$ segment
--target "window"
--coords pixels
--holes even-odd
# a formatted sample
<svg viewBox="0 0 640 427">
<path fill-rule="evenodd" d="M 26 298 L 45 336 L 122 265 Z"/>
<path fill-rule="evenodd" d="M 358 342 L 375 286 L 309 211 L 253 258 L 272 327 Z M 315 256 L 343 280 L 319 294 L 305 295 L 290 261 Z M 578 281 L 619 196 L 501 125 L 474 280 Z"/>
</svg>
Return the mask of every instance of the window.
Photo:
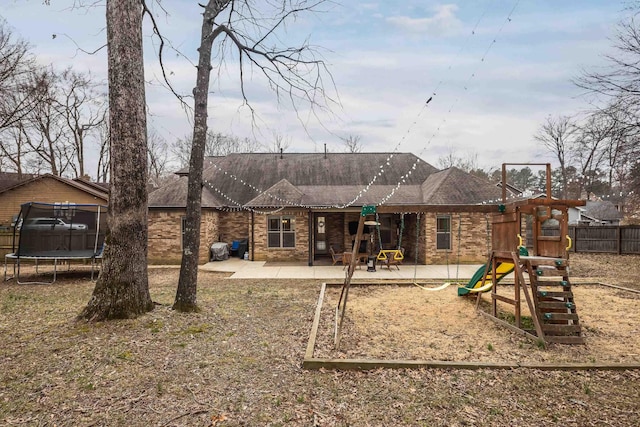
<svg viewBox="0 0 640 427">
<path fill-rule="evenodd" d="M 295 248 L 295 218 L 290 216 L 268 216 L 268 248 Z"/>
<path fill-rule="evenodd" d="M 451 250 L 451 217 L 447 215 L 445 216 L 437 216 L 436 235 L 436 249 L 441 250 Z"/>
</svg>

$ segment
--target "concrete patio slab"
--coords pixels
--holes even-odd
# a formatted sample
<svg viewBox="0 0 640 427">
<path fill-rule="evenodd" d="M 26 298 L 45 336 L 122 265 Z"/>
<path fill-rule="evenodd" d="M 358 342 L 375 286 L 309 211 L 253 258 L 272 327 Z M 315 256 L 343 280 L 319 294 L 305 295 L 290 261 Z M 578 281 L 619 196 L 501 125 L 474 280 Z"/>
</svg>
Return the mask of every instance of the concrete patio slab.
<svg viewBox="0 0 640 427">
<path fill-rule="evenodd" d="M 345 278 L 346 271 L 341 265 L 329 266 L 269 265 L 263 261 L 247 261 L 236 258 L 231 258 L 224 261 L 216 261 L 210 262 L 200 267 L 201 270 L 233 273 L 230 278 L 235 279 L 254 279 L 258 278 L 283 279 L 304 279 L 341 280 Z M 356 269 L 352 279 L 399 280 L 430 280 L 439 279 L 451 282 L 465 282 L 469 280 L 481 265 L 480 264 L 460 265 L 401 265 L 399 270 L 394 268 L 390 269 L 378 266 L 375 272 L 369 272 L 365 266 Z"/>
</svg>

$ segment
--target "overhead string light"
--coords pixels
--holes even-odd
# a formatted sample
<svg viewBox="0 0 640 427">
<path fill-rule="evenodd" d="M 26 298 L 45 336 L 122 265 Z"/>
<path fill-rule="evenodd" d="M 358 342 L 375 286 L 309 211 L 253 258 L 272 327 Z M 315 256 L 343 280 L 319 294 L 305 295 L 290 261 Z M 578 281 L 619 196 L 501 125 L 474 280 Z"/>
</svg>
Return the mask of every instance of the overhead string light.
<svg viewBox="0 0 640 427">
<path fill-rule="evenodd" d="M 338 204 L 317 206 L 295 203 L 267 192 L 259 188 L 229 172 L 224 170 L 209 159 L 210 165 L 235 181 L 250 188 L 260 195 L 265 194 L 273 199 L 293 207 L 321 209 L 329 209 L 333 208 L 344 209 L 352 206 L 365 195 L 376 182 L 385 172 L 385 166 L 390 169 L 391 161 L 414 128 L 445 81 L 440 80 L 429 97 L 422 105 L 416 117 L 394 147 L 392 151 L 378 168 L 378 172 L 373 176 L 367 185 L 363 188 L 348 202 L 344 204 Z M 379 204 L 384 204 L 393 196 L 406 181 L 421 161 L 419 156 L 423 154 L 432 141 L 440 131 L 442 125 L 447 122 L 445 117 L 420 152 L 418 157 L 407 171 L 402 175 L 392 190 L 380 200 Z M 521 0 L 516 0 L 510 12 L 483 54 L 474 72 L 470 74 L 464 86 L 464 91 L 468 90 L 469 83 L 476 75 L 476 71 L 485 60 L 488 54 L 502 32 L 507 23 L 511 22 L 513 14 Z M 486 13 L 485 9 L 456 55 L 452 58 L 452 62 L 464 51 L 471 37 L 475 35 L 478 27 Z M 448 115 L 452 112 L 459 99 L 456 99 L 447 112 Z M 206 182 L 215 191 L 221 193 L 213 184 Z M 447 67 L 448 72 L 452 69 L 452 64 Z"/>
<path fill-rule="evenodd" d="M 405 182 L 408 177 L 420 161 L 420 157 L 430 145 L 432 141 L 439 133 L 441 129 L 447 121 L 447 117 L 444 117 L 434 132 L 420 151 L 416 161 L 412 164 L 411 168 L 408 172 L 401 176 L 399 180 L 390 193 L 381 198 L 379 204 L 383 204 L 387 203 Z M 518 5 L 520 0 L 516 0 L 514 4 L 506 18 L 491 41 L 481 57 L 476 67 L 467 79 L 463 87 L 464 91 L 467 93 L 470 81 L 475 78 L 479 68 L 484 62 L 488 54 L 497 41 L 499 35 L 500 35 L 507 24 L 512 21 L 512 17 Z M 460 99 L 460 97 L 456 98 L 447 111 L 447 115 L 453 111 Z M 472 31 L 475 35 L 475 31 L 482 18 L 482 16 Z M 437 87 L 439 87 L 441 83 L 439 83 Z M 412 127 L 415 122 L 410 126 Z"/>
<path fill-rule="evenodd" d="M 391 154 L 387 157 L 383 165 L 379 166 L 380 170 L 356 197 L 345 206 L 351 206 L 364 195 L 376 181 L 384 172 L 384 165 L 389 166 L 394 154 L 399 152 L 401 146 L 405 141 L 408 135 L 410 135 L 414 128 L 432 100 L 438 94 L 440 87 L 444 84 L 445 80 L 440 80 L 429 97 L 422 105 L 418 113 L 413 121 L 392 150 Z M 470 38 L 476 34 L 476 30 L 486 14 L 486 8 L 481 15 L 456 54 L 452 59 L 447 69 L 446 75 L 449 76 L 455 61 L 465 50 L 469 42 Z M 384 197 L 379 204 L 384 204 L 399 188 L 401 184 L 406 182 L 406 180 L 414 169 L 415 171 L 419 158 L 404 175 L 402 175 L 399 182 L 394 188 L 391 193 Z"/>
</svg>

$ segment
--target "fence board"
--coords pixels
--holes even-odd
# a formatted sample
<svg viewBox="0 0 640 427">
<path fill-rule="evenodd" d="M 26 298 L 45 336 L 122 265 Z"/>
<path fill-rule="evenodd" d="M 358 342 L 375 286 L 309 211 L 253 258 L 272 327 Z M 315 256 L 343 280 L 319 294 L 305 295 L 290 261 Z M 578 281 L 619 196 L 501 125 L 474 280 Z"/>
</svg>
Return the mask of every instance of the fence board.
<svg viewBox="0 0 640 427">
<path fill-rule="evenodd" d="M 13 231 L 0 231 L 0 261 L 4 261 L 4 255 L 12 252 L 13 246 Z"/>
<path fill-rule="evenodd" d="M 595 252 L 625 254 L 640 254 L 640 226 L 634 225 L 630 226 L 570 226 L 569 233 L 573 241 L 573 252 Z"/>
</svg>

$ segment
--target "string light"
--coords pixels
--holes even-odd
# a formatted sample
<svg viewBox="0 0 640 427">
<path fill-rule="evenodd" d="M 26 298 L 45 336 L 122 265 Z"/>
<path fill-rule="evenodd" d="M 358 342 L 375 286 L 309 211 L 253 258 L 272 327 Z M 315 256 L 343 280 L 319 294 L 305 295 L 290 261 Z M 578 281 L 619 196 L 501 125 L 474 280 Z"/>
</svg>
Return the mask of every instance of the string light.
<svg viewBox="0 0 640 427">
<path fill-rule="evenodd" d="M 352 206 L 366 194 L 376 182 L 385 172 L 385 166 L 390 169 L 391 161 L 415 126 L 440 88 L 444 81 L 440 80 L 428 99 L 422 105 L 417 115 L 405 133 L 396 144 L 391 152 L 379 167 L 367 185 L 358 192 L 353 199 L 344 204 L 337 204 L 317 206 L 295 203 L 289 200 L 270 193 L 255 186 L 230 172 L 224 170 L 209 159 L 210 165 L 235 181 L 251 189 L 260 195 L 264 195 L 287 206 L 314 209 L 344 209 Z M 445 117 L 424 146 L 407 172 L 402 175 L 392 190 L 379 201 L 380 205 L 387 203 L 407 180 L 422 160 L 419 158 L 426 150 L 447 120 Z M 475 78 L 477 71 L 486 58 L 492 47 L 497 41 L 497 36 L 501 34 L 507 23 L 511 22 L 513 14 L 518 5 L 520 0 L 516 0 L 509 14 L 484 52 L 476 68 L 469 76 L 463 86 L 464 90 L 467 91 L 471 80 Z M 486 9 L 478 20 L 459 51 L 452 61 L 463 52 L 471 36 L 475 35 L 476 30 L 485 15 Z M 211 183 L 205 181 L 211 188 L 226 199 L 231 200 L 228 196 L 224 194 Z M 459 96 L 448 109 L 447 114 L 451 113 L 459 101 Z M 239 203 L 234 201 L 238 208 L 242 207 Z M 497 201 L 485 201 L 484 203 L 494 203 Z M 450 63 L 448 70 L 452 67 Z"/>
</svg>

